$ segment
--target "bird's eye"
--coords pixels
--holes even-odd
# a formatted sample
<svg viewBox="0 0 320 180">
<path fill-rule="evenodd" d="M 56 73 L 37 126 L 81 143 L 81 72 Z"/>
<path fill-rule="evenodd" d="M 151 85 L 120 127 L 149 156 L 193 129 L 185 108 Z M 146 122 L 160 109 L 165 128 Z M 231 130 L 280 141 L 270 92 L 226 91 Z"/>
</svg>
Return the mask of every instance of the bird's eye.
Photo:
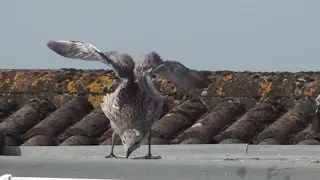
<svg viewBox="0 0 320 180">
<path fill-rule="evenodd" d="M 122 141 L 123 144 L 125 144 L 125 141 Z"/>
<path fill-rule="evenodd" d="M 134 145 L 138 145 L 139 143 L 139 141 L 137 141 L 137 143 L 136 141 Z"/>
</svg>

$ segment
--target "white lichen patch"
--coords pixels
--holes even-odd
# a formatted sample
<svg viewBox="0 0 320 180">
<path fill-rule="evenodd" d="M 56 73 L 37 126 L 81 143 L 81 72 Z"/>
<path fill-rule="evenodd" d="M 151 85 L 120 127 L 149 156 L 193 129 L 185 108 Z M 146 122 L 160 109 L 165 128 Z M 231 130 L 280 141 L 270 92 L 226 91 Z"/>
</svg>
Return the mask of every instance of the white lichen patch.
<svg viewBox="0 0 320 180">
<path fill-rule="evenodd" d="M 207 91 L 203 91 L 201 94 L 201 96 L 207 96 L 208 95 Z"/>
<path fill-rule="evenodd" d="M 196 123 L 192 126 L 191 127 L 191 128 L 200 127 L 202 126 L 202 123 Z"/>
</svg>

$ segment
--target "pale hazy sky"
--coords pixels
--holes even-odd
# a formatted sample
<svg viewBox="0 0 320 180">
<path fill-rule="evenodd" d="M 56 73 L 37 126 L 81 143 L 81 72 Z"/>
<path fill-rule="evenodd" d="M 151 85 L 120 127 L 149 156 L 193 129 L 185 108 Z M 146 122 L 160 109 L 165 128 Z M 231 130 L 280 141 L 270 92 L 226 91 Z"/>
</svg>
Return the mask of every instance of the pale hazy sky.
<svg viewBox="0 0 320 180">
<path fill-rule="evenodd" d="M 96 69 L 109 68 L 100 62 L 89 62 L 67 59 L 54 53 L 47 48 L 46 44 L 50 39 L 61 40 L 78 40 L 92 43 L 102 51 L 115 50 L 120 50 L 128 53 L 137 59 L 140 54 L 155 50 L 165 59 L 177 60 L 194 69 L 217 70 L 282 71 L 299 71 L 320 70 L 320 0 L 270 0 L 266 1 L 248 0 L 219 1 L 215 0 L 137 0 L 131 1 L 125 0 L 9 0 L 1 2 L 0 9 L 0 39 L 1 69 L 8 68 L 54 69 L 59 68 L 77 68 Z"/>
</svg>

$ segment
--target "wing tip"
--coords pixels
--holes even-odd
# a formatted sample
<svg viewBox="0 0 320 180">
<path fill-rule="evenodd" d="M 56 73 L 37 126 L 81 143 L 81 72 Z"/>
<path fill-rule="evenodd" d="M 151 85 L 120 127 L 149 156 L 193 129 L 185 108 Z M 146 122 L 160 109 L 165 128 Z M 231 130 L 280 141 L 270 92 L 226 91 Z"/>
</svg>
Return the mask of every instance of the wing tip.
<svg viewBox="0 0 320 180">
<path fill-rule="evenodd" d="M 48 48 L 52 51 L 62 56 L 66 57 L 66 53 L 64 49 L 66 47 L 62 46 L 65 44 L 61 43 L 64 41 L 58 40 L 49 40 L 46 45 L 47 45 Z"/>
<path fill-rule="evenodd" d="M 62 41 L 58 40 L 49 40 L 46 45 L 47 45 L 48 48 L 54 51 L 56 50 L 57 46 L 59 46 L 59 43 L 60 45 Z"/>
<path fill-rule="evenodd" d="M 52 50 L 54 42 L 54 40 L 49 40 L 46 45 L 47 45 L 48 48 Z"/>
</svg>

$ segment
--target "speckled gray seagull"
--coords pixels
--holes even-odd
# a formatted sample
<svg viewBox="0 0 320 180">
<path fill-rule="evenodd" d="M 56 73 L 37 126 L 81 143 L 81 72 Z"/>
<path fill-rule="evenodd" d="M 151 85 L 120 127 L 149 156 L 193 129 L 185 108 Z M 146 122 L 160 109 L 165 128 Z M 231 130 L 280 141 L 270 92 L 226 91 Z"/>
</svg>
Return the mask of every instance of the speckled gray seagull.
<svg viewBox="0 0 320 180">
<path fill-rule="evenodd" d="M 317 98 L 315 100 L 316 109 L 315 112 L 315 116 L 312 121 L 311 124 L 311 131 L 316 134 L 319 133 L 320 129 L 320 94 L 318 94 Z"/>
<path fill-rule="evenodd" d="M 147 155 L 139 158 L 152 159 L 162 158 L 159 156 L 152 156 L 151 151 L 151 127 L 154 121 L 160 118 L 163 105 L 163 101 L 157 88 L 155 79 L 156 75 L 160 75 L 175 84 L 185 87 L 205 88 L 208 84 L 193 71 L 176 61 L 163 61 L 159 55 L 155 52 L 151 52 L 141 56 L 136 65 L 133 60 L 128 54 L 117 51 L 112 51 L 103 53 L 91 44 L 78 41 L 50 40 L 47 45 L 51 50 L 62 56 L 68 58 L 92 61 L 100 61 L 110 66 L 121 81 L 114 92 L 105 95 L 100 107 L 108 119 L 113 130 L 111 152 L 106 158 L 116 157 L 113 152 L 115 141 L 118 135 L 121 139 L 123 145 L 126 152 L 126 159 L 135 150 L 139 148 L 144 139 L 148 136 L 148 151 Z"/>
</svg>

